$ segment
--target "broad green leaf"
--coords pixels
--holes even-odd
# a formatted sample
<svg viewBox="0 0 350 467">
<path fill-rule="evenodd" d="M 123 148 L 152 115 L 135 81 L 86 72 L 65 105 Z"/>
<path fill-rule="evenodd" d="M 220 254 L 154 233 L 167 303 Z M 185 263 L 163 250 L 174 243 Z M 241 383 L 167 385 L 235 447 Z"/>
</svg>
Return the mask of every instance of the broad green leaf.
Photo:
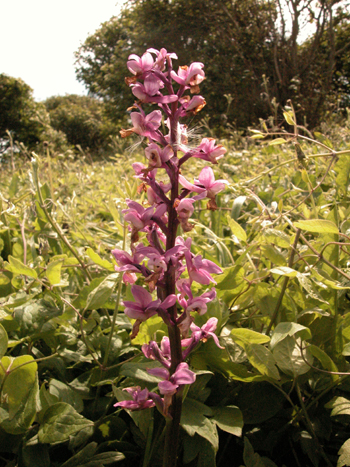
<svg viewBox="0 0 350 467">
<path fill-rule="evenodd" d="M 263 257 L 268 259 L 273 263 L 278 266 L 285 266 L 287 261 L 283 254 L 278 251 L 277 248 L 272 245 L 268 244 L 262 244 L 261 246 L 260 244 L 260 249 L 263 256 Z"/>
<path fill-rule="evenodd" d="M 72 406 L 63 402 L 60 402 L 48 408 L 44 415 L 42 424 L 39 429 L 38 436 L 40 443 L 61 443 L 68 440 L 70 436 L 89 426 L 93 426 L 93 422 L 84 417 L 76 412 Z"/>
<path fill-rule="evenodd" d="M 35 270 L 30 268 L 25 265 L 19 260 L 18 259 L 13 257 L 14 256 L 9 256 L 8 259 L 8 263 L 4 262 L 5 268 L 6 270 L 10 271 L 15 274 L 19 274 L 24 275 L 31 277 L 35 279 L 37 278 L 37 274 Z"/>
<path fill-rule="evenodd" d="M 91 442 L 80 450 L 79 452 L 74 455 L 67 461 L 63 463 L 60 467 L 76 467 L 81 465 L 85 462 L 92 458 L 93 456 L 96 452 L 98 447 L 98 443 L 94 442 Z"/>
<path fill-rule="evenodd" d="M 350 439 L 348 439 L 341 447 L 338 453 L 339 456 L 336 467 L 344 467 L 350 465 Z"/>
<path fill-rule="evenodd" d="M 289 248 L 292 244 L 293 242 L 291 237 L 284 232 L 283 231 L 269 228 L 268 228 L 263 231 L 264 240 L 274 244 L 282 248 Z"/>
<path fill-rule="evenodd" d="M 301 355 L 301 351 L 297 341 L 292 337 L 287 336 L 284 339 L 274 346 L 273 355 L 279 369 L 288 375 L 295 377 L 305 374 L 312 368 L 310 366 L 313 362 L 313 358 L 307 348 L 303 350 L 303 356 Z"/>
<path fill-rule="evenodd" d="M 292 126 L 295 126 L 296 124 L 294 120 L 294 115 L 292 111 L 287 111 L 282 113 L 287 123 Z"/>
<path fill-rule="evenodd" d="M 242 435 L 243 421 L 243 417 L 241 412 L 239 408 L 235 406 L 226 406 L 224 407 L 219 407 L 215 410 L 214 415 L 211 419 L 220 429 L 224 431 L 232 434 L 239 437 Z"/>
<path fill-rule="evenodd" d="M 325 370 L 331 371 L 333 372 L 337 372 L 339 371 L 337 367 L 333 361 L 323 350 L 318 347 L 314 345 L 309 345 L 308 349 L 313 356 L 319 360 Z M 331 375 L 333 381 L 337 381 L 339 379 L 339 375 Z"/>
<path fill-rule="evenodd" d="M 275 145 L 279 145 L 283 144 L 287 142 L 284 138 L 277 138 L 272 140 L 271 140 L 268 145 L 271 146 Z"/>
<path fill-rule="evenodd" d="M 24 355 L 15 358 L 4 356 L 1 361 L 2 365 L 0 368 L 0 379 L 3 385 L 2 390 L 2 395 L 7 394 L 6 399 L 10 419 L 15 415 L 22 403 L 26 400 L 31 389 L 36 383 L 36 378 L 37 364 L 31 355 Z M 9 373 L 5 376 L 4 369 Z"/>
<path fill-rule="evenodd" d="M 86 253 L 93 262 L 101 267 L 110 271 L 114 271 L 114 267 L 112 263 L 105 259 L 102 259 L 95 251 L 90 248 L 88 248 L 85 253 Z"/>
<path fill-rule="evenodd" d="M 270 340 L 269 336 L 259 333 L 250 329 L 244 328 L 233 328 L 230 333 L 233 340 L 240 345 L 243 346 L 247 344 L 261 344 L 268 343 Z"/>
<path fill-rule="evenodd" d="M 0 359 L 5 355 L 7 350 L 8 344 L 8 336 L 6 331 L 2 325 L 0 323 Z"/>
<path fill-rule="evenodd" d="M 39 444 L 40 443 L 32 445 L 24 445 L 21 452 L 22 456 L 23 464 L 24 467 L 29 467 L 33 466 L 38 467 L 46 467 L 50 466 L 50 461 L 49 448 L 47 445 Z"/>
<path fill-rule="evenodd" d="M 38 396 L 39 390 L 37 373 L 35 373 L 33 384 L 26 388 L 27 392 L 21 400 L 20 403 L 16 408 L 16 412 L 10 416 L 10 413 L 5 410 L 1 412 L 7 412 L 8 417 L 1 421 L 1 428 L 8 433 L 16 435 L 28 432 L 28 430 L 32 425 L 36 416 L 38 408 Z M 21 369 L 15 370 L 19 372 Z M 22 377 L 20 373 L 18 377 Z M 18 386 L 18 380 L 16 382 Z"/>
<path fill-rule="evenodd" d="M 269 271 L 272 273 L 285 276 L 292 278 L 297 276 L 298 272 L 295 270 L 289 267 L 284 266 L 280 266 L 272 269 Z"/>
<path fill-rule="evenodd" d="M 271 352 L 266 348 L 262 345 L 256 344 L 246 344 L 244 347 L 245 350 L 250 363 L 261 373 L 273 379 L 278 380 L 280 379 L 280 377 L 276 364 L 275 360 Z"/>
<path fill-rule="evenodd" d="M 217 283 L 215 287 L 218 290 L 231 290 L 236 288 L 242 284 L 244 276 L 244 271 L 243 267 L 239 266 L 232 266 L 232 267 L 224 269 L 223 273 L 217 276 L 216 279 Z"/>
<path fill-rule="evenodd" d="M 118 462 L 124 459 L 125 457 L 123 453 L 110 451 L 108 452 L 104 452 L 97 454 L 90 459 L 83 463 L 78 466 L 79 467 L 99 467 Z"/>
<path fill-rule="evenodd" d="M 255 453 L 253 448 L 247 437 L 245 437 L 244 440 L 244 448 L 243 457 L 245 465 L 245 467 L 265 467 L 260 455 L 257 453 Z"/>
<path fill-rule="evenodd" d="M 49 384 L 49 393 L 57 398 L 57 402 L 64 402 L 72 406 L 78 413 L 83 411 L 84 405 L 82 400 L 79 394 L 64 383 L 56 379 L 52 379 Z"/>
<path fill-rule="evenodd" d="M 87 298 L 86 309 L 91 310 L 101 308 L 107 301 L 110 297 L 113 291 L 116 286 L 118 279 L 120 279 L 120 273 L 116 273 L 108 276 L 93 290 L 89 294 Z"/>
<path fill-rule="evenodd" d="M 298 273 L 297 276 L 299 283 L 306 291 L 311 298 L 319 301 L 328 305 L 328 302 L 322 298 L 322 297 L 314 286 L 310 279 L 308 278 L 306 274 Z"/>
<path fill-rule="evenodd" d="M 79 309 L 81 309 L 85 308 L 86 304 L 86 302 L 90 293 L 98 287 L 104 279 L 103 277 L 97 277 L 93 279 L 92 280 L 89 285 L 85 286 L 80 290 L 79 295 L 73 302 L 73 306 Z"/>
<path fill-rule="evenodd" d="M 332 221 L 323 219 L 311 219 L 309 220 L 301 220 L 297 222 L 294 222 L 294 226 L 299 229 L 317 233 L 328 233 L 339 234 L 339 229 Z"/>
<path fill-rule="evenodd" d="M 335 396 L 329 402 L 325 404 L 325 408 L 332 409 L 331 416 L 348 415 L 350 415 L 350 400 L 345 398 L 346 397 Z"/>
<path fill-rule="evenodd" d="M 349 156 L 344 156 L 340 157 L 336 164 L 335 163 L 334 169 L 337 174 L 336 180 L 336 184 L 340 189 L 341 187 L 342 192 L 346 192 L 348 188 L 349 183 L 350 171 L 350 160 Z"/>
<path fill-rule="evenodd" d="M 216 425 L 207 418 L 206 415 L 212 415 L 212 411 L 210 408 L 198 401 L 187 397 L 184 402 L 181 417 L 181 421 L 180 423 L 183 429 L 191 436 L 192 436 L 196 433 L 210 442 L 214 447 L 217 452 L 218 446 L 218 437 Z"/>
<path fill-rule="evenodd" d="M 293 336 L 298 337 L 304 340 L 311 338 L 311 334 L 310 330 L 306 327 L 297 323 L 289 322 L 280 322 L 276 327 L 272 335 L 270 344 L 270 348 L 273 349 L 276 345 L 278 343 L 288 336 Z"/>
<path fill-rule="evenodd" d="M 244 242 L 246 242 L 247 238 L 246 232 L 244 230 L 237 221 L 233 219 L 228 215 L 227 216 L 227 221 L 230 228 L 233 234 L 234 235 L 240 240 Z"/>
<path fill-rule="evenodd" d="M 350 356 L 350 343 L 346 343 L 348 344 L 345 344 L 342 351 L 342 355 L 346 356 Z"/>
<path fill-rule="evenodd" d="M 45 275 L 49 281 L 51 285 L 56 285 L 60 284 L 61 280 L 61 270 L 64 260 L 64 259 L 61 260 L 53 261 L 48 264 L 45 273 Z"/>
</svg>

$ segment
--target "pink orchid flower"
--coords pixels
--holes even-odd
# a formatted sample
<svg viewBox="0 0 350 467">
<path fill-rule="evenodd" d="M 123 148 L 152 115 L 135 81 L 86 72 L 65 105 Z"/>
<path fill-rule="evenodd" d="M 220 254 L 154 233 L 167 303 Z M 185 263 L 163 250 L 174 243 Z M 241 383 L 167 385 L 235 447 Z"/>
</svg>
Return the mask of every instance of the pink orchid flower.
<svg viewBox="0 0 350 467">
<path fill-rule="evenodd" d="M 155 110 L 146 116 L 144 112 L 140 107 L 140 112 L 132 112 L 130 115 L 133 127 L 130 129 L 124 130 L 123 128 L 120 132 L 122 138 L 126 137 L 133 133 L 135 133 L 141 136 L 150 138 L 157 141 L 160 137 L 157 131 L 160 126 L 162 118 L 161 110 Z"/>
<path fill-rule="evenodd" d="M 203 70 L 204 65 L 199 62 L 194 62 L 189 66 L 183 66 L 179 67 L 178 72 L 171 71 L 171 77 L 179 84 L 185 86 L 190 86 L 192 87 L 200 84 L 205 78 L 205 74 Z"/>
<path fill-rule="evenodd" d="M 146 158 L 148 159 L 150 168 L 159 168 L 164 167 L 164 164 L 175 154 L 172 148 L 169 144 L 164 148 L 160 148 L 157 144 L 151 143 L 146 147 L 145 152 Z"/>
<path fill-rule="evenodd" d="M 201 255 L 194 257 L 192 255 L 189 251 L 186 251 L 185 254 L 186 263 L 190 279 L 201 284 L 205 285 L 209 285 L 210 282 L 216 283 L 211 274 L 217 274 L 222 273 L 221 268 L 211 261 L 206 259 L 202 259 Z"/>
<path fill-rule="evenodd" d="M 207 192 L 207 197 L 211 199 L 215 198 L 216 194 L 225 189 L 225 187 L 229 182 L 225 180 L 215 180 L 215 176 L 213 170 L 209 167 L 204 167 L 200 173 L 199 178 L 198 176 L 198 181 L 195 181 L 195 184 L 199 185 L 204 187 Z"/>
<path fill-rule="evenodd" d="M 152 56 L 147 50 L 140 58 L 139 56 L 135 54 L 131 54 L 128 58 L 127 65 L 127 67 L 132 74 L 138 76 L 152 69 L 154 65 L 154 61 Z"/>
<path fill-rule="evenodd" d="M 168 369 L 164 368 L 156 368 L 148 369 L 147 372 L 152 375 L 156 376 L 164 380 L 158 383 L 159 391 L 164 397 L 164 413 L 167 414 L 167 411 L 171 404 L 172 396 L 176 393 L 177 389 L 180 385 L 191 384 L 196 380 L 196 374 L 188 369 L 188 364 L 182 361 L 177 367 L 175 372 L 170 376 Z"/>
<path fill-rule="evenodd" d="M 148 344 L 144 344 L 141 349 L 143 353 L 147 358 L 158 361 L 166 368 L 169 369 L 171 364 L 170 342 L 168 336 L 163 336 L 161 343 L 161 349 L 155 341 L 152 341 Z"/>
<path fill-rule="evenodd" d="M 144 80 L 144 84 L 138 82 L 132 85 L 132 92 L 137 99 L 144 103 L 170 103 L 174 102 L 178 100 L 178 96 L 174 94 L 166 95 L 165 96 L 160 93 L 160 89 L 164 87 L 164 83 L 151 73 Z"/>
<path fill-rule="evenodd" d="M 212 337 L 215 343 L 220 349 L 225 349 L 220 344 L 218 338 L 215 333 L 217 327 L 218 319 L 212 316 L 201 328 L 192 323 L 190 326 L 192 333 L 190 338 L 184 339 L 181 342 L 183 347 L 188 347 L 183 353 L 184 360 L 194 348 L 198 345 L 200 341 L 205 342 L 211 337 Z"/>
<path fill-rule="evenodd" d="M 158 69 L 159 71 L 163 71 L 165 68 L 166 59 L 168 58 L 171 66 L 172 64 L 172 59 L 178 59 L 177 55 L 174 53 L 168 53 L 166 49 L 164 48 L 160 49 L 160 51 L 156 50 L 158 49 L 151 48 L 146 51 L 155 54 L 157 57 L 155 64 L 154 69 Z"/>
<path fill-rule="evenodd" d="M 146 408 L 150 408 L 155 406 L 157 401 L 158 402 L 162 403 L 160 396 L 153 392 L 149 392 L 147 388 L 141 390 L 140 385 L 135 387 L 126 388 L 123 390 L 132 396 L 132 400 L 127 400 L 121 401 L 115 404 L 114 403 L 114 407 L 120 407 L 125 409 L 134 410 L 141 410 Z"/>
<path fill-rule="evenodd" d="M 202 159 L 203 160 L 208 161 L 214 164 L 217 164 L 217 161 L 223 157 L 227 150 L 221 145 L 215 145 L 215 139 L 211 138 L 204 138 L 193 154 L 193 157 Z"/>
</svg>

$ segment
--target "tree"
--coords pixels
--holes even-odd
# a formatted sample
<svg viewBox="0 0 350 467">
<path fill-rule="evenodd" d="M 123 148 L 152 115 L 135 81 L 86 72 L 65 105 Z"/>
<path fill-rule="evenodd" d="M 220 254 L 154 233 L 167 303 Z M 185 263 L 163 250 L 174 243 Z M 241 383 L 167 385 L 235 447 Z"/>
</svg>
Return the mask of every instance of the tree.
<svg viewBox="0 0 350 467">
<path fill-rule="evenodd" d="M 327 98 L 334 90 L 335 59 L 342 51 L 337 49 L 336 31 L 334 25 L 339 14 L 335 8 L 342 6 L 345 12 L 345 1 L 319 2 L 308 0 L 248 0 L 244 2 L 229 0 L 130 0 L 120 15 L 103 24 L 95 34 L 89 37 L 76 54 L 78 78 L 85 83 L 89 90 L 104 99 L 119 119 L 123 116 L 123 107 L 133 104 L 125 92 L 124 78 L 128 73 L 124 64 L 130 53 L 142 54 L 149 46 L 157 49 L 163 47 L 178 54 L 178 65 L 185 65 L 195 60 L 204 62 L 207 79 L 202 88 L 211 106 L 207 110 L 213 124 L 220 124 L 227 121 L 233 122 L 239 127 L 244 128 L 271 114 L 273 110 L 273 99 L 283 107 L 290 98 L 297 101 L 300 119 L 306 118 L 311 127 L 316 126 L 326 109 Z M 311 38 L 303 42 L 301 38 L 302 26 L 313 23 Z M 321 68 L 326 52 L 327 58 L 326 70 Z M 321 48 L 327 34 L 327 51 Z M 347 21 L 346 14 L 342 20 Z"/>
<path fill-rule="evenodd" d="M 69 143 L 73 145 L 79 145 L 84 149 L 88 148 L 94 151 L 107 147 L 110 135 L 116 134 L 117 128 L 108 119 L 105 114 L 105 106 L 103 102 L 89 96 L 67 95 L 65 96 L 56 96 L 48 98 L 45 102 L 45 105 L 50 117 L 50 124 L 55 130 L 63 132 L 66 136 Z"/>
<path fill-rule="evenodd" d="M 26 145 L 31 146 L 35 145 L 40 139 L 40 135 L 42 131 L 40 123 L 35 120 L 40 104 L 36 103 L 32 95 L 32 89 L 23 80 L 14 78 L 4 74 L 0 74 L 0 138 L 7 139 L 7 131 L 13 132 L 12 139 L 22 142 Z"/>
</svg>

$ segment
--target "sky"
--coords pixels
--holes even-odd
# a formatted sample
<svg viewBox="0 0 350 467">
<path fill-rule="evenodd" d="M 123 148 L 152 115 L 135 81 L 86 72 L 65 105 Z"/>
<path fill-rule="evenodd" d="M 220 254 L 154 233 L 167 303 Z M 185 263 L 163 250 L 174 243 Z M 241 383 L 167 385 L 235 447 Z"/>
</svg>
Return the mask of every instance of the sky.
<svg viewBox="0 0 350 467">
<path fill-rule="evenodd" d="M 33 96 L 38 102 L 54 95 L 77 94 L 87 94 L 84 86 L 75 79 L 74 54 L 89 35 L 93 34 L 102 23 L 117 15 L 124 1 L 118 0 L 1 0 L 0 54 L 0 72 L 16 78 L 20 78 L 33 89 Z"/>
</svg>

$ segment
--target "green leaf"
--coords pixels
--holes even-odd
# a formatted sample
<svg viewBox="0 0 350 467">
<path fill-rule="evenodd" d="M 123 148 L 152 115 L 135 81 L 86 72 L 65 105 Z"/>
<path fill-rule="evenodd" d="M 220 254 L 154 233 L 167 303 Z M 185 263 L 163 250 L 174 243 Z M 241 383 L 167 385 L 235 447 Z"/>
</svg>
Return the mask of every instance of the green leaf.
<svg viewBox="0 0 350 467">
<path fill-rule="evenodd" d="M 64 259 L 61 260 L 53 261 L 48 264 L 45 273 L 45 275 L 49 281 L 51 285 L 56 285 L 60 284 L 61 280 L 61 270 L 64 260 Z"/>
<path fill-rule="evenodd" d="M 338 396 L 334 396 L 326 405 L 325 403 L 325 408 L 330 409 L 332 409 L 331 416 L 348 415 L 350 415 L 350 400 L 347 399 L 343 397 Z"/>
<path fill-rule="evenodd" d="M 328 305 L 328 302 L 322 298 L 322 297 L 316 289 L 313 284 L 307 276 L 306 274 L 299 273 L 298 272 L 297 277 L 299 283 L 306 291 L 311 298 L 319 301 Z"/>
<path fill-rule="evenodd" d="M 3 419 L 1 423 L 1 428 L 8 433 L 15 435 L 26 433 L 34 421 L 37 413 L 38 407 L 37 403 L 39 390 L 38 383 L 38 375 L 35 373 L 33 384 L 26 388 L 27 392 L 21 400 L 16 409 L 16 413 L 12 417 L 8 411 L 8 418 Z M 21 369 L 15 370 L 19 372 Z M 18 377 L 22 377 L 20 373 Z M 16 380 L 17 386 L 18 384 L 18 380 Z"/>
<path fill-rule="evenodd" d="M 63 402 L 55 404 L 48 408 L 44 415 L 42 424 L 39 430 L 38 435 L 40 443 L 48 443 L 52 444 L 61 443 L 68 440 L 70 436 L 89 426 L 93 426 L 93 422 L 87 419 L 76 412 L 72 406 Z"/>
<path fill-rule="evenodd" d="M 88 248 L 85 253 L 86 253 L 93 262 L 101 267 L 110 271 L 114 271 L 114 267 L 112 263 L 105 259 L 102 259 L 95 251 L 90 248 Z"/>
<path fill-rule="evenodd" d="M 292 278 L 297 276 L 298 272 L 295 270 L 289 267 L 284 266 L 280 266 L 272 269 L 269 271 L 272 273 L 285 276 Z"/>
<path fill-rule="evenodd" d="M 283 115 L 287 123 L 292 126 L 295 126 L 296 124 L 294 120 L 294 115 L 292 111 L 287 111 L 289 112 L 283 112 Z"/>
<path fill-rule="evenodd" d="M 272 140 L 271 140 L 268 145 L 271 146 L 275 145 L 279 145 L 283 144 L 287 142 L 284 138 L 277 138 Z"/>
<path fill-rule="evenodd" d="M 337 462 L 337 466 L 335 467 L 344 467 L 350 465 L 350 439 L 348 439 L 341 447 L 339 451 L 338 452 L 339 457 Z"/>
<path fill-rule="evenodd" d="M 311 345 L 307 347 L 311 354 L 319 360 L 325 370 L 331 371 L 333 372 L 337 372 L 339 371 L 337 367 L 333 361 L 323 350 L 318 347 L 314 345 Z M 339 375 L 331 375 L 333 381 L 337 381 L 339 379 Z"/>
<path fill-rule="evenodd" d="M 277 368 L 276 367 L 276 362 L 272 354 L 268 349 L 261 345 L 257 344 L 245 344 L 244 348 L 250 363 L 261 373 L 273 379 L 277 380 L 281 379 Z"/>
<path fill-rule="evenodd" d="M 230 290 L 234 289 L 240 286 L 243 282 L 244 275 L 244 271 L 243 267 L 239 266 L 232 266 L 232 267 L 224 269 L 222 274 L 216 277 L 217 284 L 215 288 L 218 290 Z"/>
<path fill-rule="evenodd" d="M 259 454 L 258 453 L 254 453 L 254 450 L 251 444 L 248 439 L 245 436 L 244 441 L 244 450 L 243 457 L 245 465 L 245 467 L 265 467 L 265 466 Z"/>
<path fill-rule="evenodd" d="M 294 222 L 294 226 L 299 229 L 317 233 L 329 233 L 338 234 L 339 230 L 335 223 L 329 220 L 321 219 L 311 219 L 309 220 L 301 220 L 297 222 Z"/>
<path fill-rule="evenodd" d="M 68 459 L 69 460 L 65 462 L 59 467 L 76 467 L 80 465 L 84 462 L 89 460 L 96 452 L 98 447 L 98 443 L 94 442 L 91 442 L 84 447 L 77 453 Z"/>
<path fill-rule="evenodd" d="M 87 298 L 86 309 L 91 310 L 95 309 L 102 308 L 107 301 L 110 297 L 115 287 L 120 275 L 119 273 L 115 273 L 108 276 L 93 290 L 89 294 Z"/>
<path fill-rule="evenodd" d="M 349 183 L 350 171 L 350 158 L 347 156 L 345 156 L 340 157 L 336 164 L 335 163 L 334 169 L 337 174 L 336 181 L 336 185 L 343 191 L 341 192 L 346 192 L 348 188 Z"/>
<path fill-rule="evenodd" d="M 2 325 L 0 323 L 0 359 L 6 354 L 8 345 L 8 336 L 6 331 Z"/>
<path fill-rule="evenodd" d="M 301 355 L 301 351 L 299 346 L 295 339 L 288 336 L 276 344 L 273 351 L 273 355 L 275 359 L 276 363 L 280 370 L 289 375 L 296 377 L 304 374 L 308 372 L 311 368 L 310 366 L 313 362 L 313 358 L 308 349 L 303 349 L 303 356 Z"/>
<path fill-rule="evenodd" d="M 13 257 L 14 256 L 9 256 L 8 259 L 9 263 L 4 262 L 5 269 L 12 272 L 13 273 L 19 275 L 17 274 L 25 275 L 31 277 L 35 279 L 37 278 L 37 274 L 35 270 L 30 268 L 25 265 L 19 260 Z"/>
<path fill-rule="evenodd" d="M 264 239 L 271 243 L 272 243 L 282 248 L 290 248 L 290 247 L 293 242 L 292 243 L 292 238 L 284 232 L 283 231 L 269 228 L 268 228 L 263 231 L 263 233 Z"/>
<path fill-rule="evenodd" d="M 236 222 L 240 215 L 242 207 L 246 199 L 246 196 L 239 196 L 234 200 L 231 212 L 231 219 L 232 217 Z"/>
<path fill-rule="evenodd" d="M 268 336 L 246 328 L 233 328 L 230 333 L 233 340 L 240 345 L 243 346 L 247 344 L 263 344 L 269 342 L 270 340 L 269 336 Z"/>
<path fill-rule="evenodd" d="M 24 401 L 28 398 L 28 394 L 31 389 L 36 383 L 36 378 L 37 364 L 31 355 L 24 355 L 14 358 L 4 356 L 1 361 L 2 365 L 0 368 L 0 379 L 3 384 L 2 393 L 7 395 L 6 400 L 10 419 L 15 415 L 22 403 Z M 6 371 L 6 378 L 5 375 L 4 370 Z"/>
<path fill-rule="evenodd" d="M 278 343 L 288 336 L 292 336 L 299 337 L 304 340 L 311 338 L 311 334 L 310 330 L 306 327 L 297 323 L 289 322 L 280 322 L 276 327 L 272 335 L 270 344 L 270 348 L 273 349 L 277 343 Z"/>
<path fill-rule="evenodd" d="M 244 242 L 246 242 L 247 238 L 246 232 L 244 230 L 236 220 L 232 219 L 228 214 L 226 218 L 228 223 L 228 224 L 233 234 L 234 235 L 240 240 Z"/>
<path fill-rule="evenodd" d="M 268 258 L 270 261 L 278 266 L 285 266 L 286 262 L 286 258 L 279 252 L 277 248 L 272 245 L 268 244 L 264 244 L 260 245 L 260 250 L 264 258 Z"/>
<path fill-rule="evenodd" d="M 56 402 L 64 402 L 72 406 L 78 413 L 83 411 L 84 407 L 83 401 L 79 394 L 64 383 L 56 379 L 52 379 L 49 384 L 49 394 L 56 397 Z"/>
<path fill-rule="evenodd" d="M 224 431 L 239 437 L 242 435 L 243 421 L 243 417 L 241 412 L 239 408 L 235 406 L 227 406 L 223 407 L 218 407 L 215 411 L 214 415 L 211 419 L 220 429 Z"/>
<path fill-rule="evenodd" d="M 205 405 L 193 399 L 187 397 L 184 402 L 181 417 L 181 421 L 180 423 L 183 429 L 192 437 L 196 432 L 200 436 L 206 439 L 212 444 L 216 451 L 218 450 L 218 436 L 215 423 L 211 422 L 205 415 L 212 415 L 212 410 Z"/>
</svg>

